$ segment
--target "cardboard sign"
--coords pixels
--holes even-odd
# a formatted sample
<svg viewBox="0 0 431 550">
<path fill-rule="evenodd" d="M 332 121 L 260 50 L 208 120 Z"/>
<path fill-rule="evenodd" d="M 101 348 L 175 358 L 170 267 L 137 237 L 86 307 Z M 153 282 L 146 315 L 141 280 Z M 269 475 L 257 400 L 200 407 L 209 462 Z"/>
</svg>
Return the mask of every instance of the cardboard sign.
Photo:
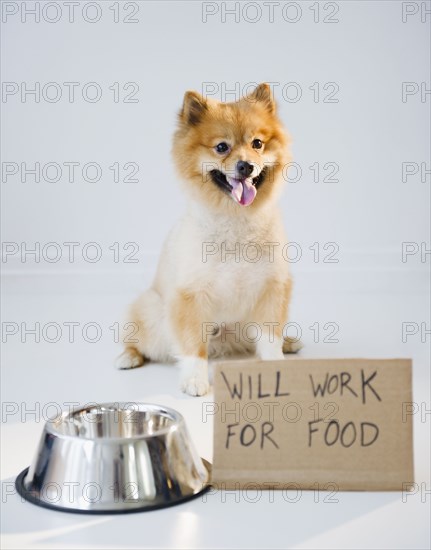
<svg viewBox="0 0 431 550">
<path fill-rule="evenodd" d="M 280 361 L 239 360 L 216 364 L 214 379 L 214 436 L 213 485 L 225 488 L 257 487 L 345 490 L 403 490 L 413 479 L 412 418 L 406 411 L 411 411 L 411 359 L 380 360 L 370 359 L 289 359 Z"/>
</svg>

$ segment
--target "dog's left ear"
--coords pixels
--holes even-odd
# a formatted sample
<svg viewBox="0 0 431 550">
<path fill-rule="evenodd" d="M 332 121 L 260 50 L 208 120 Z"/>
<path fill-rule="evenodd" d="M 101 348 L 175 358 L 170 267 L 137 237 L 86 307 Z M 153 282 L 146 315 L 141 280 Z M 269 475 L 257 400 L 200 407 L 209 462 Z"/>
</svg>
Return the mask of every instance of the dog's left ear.
<svg viewBox="0 0 431 550">
<path fill-rule="evenodd" d="M 249 100 L 259 102 L 263 104 L 270 113 L 275 113 L 276 109 L 276 106 L 270 86 L 266 83 L 261 83 L 256 88 L 248 97 Z"/>
<path fill-rule="evenodd" d="M 198 124 L 205 113 L 208 109 L 207 100 L 206 102 L 205 98 L 198 93 L 194 91 L 188 91 L 185 93 L 184 100 L 182 110 L 180 114 L 181 119 L 188 124 L 193 125 L 193 126 Z"/>
</svg>

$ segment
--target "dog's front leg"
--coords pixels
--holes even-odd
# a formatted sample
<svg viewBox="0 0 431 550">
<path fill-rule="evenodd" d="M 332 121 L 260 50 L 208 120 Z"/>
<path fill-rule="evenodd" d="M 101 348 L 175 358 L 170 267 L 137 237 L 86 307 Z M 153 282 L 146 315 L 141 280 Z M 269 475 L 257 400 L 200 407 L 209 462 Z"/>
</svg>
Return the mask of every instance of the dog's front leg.
<svg viewBox="0 0 431 550">
<path fill-rule="evenodd" d="M 253 317 L 259 325 L 260 330 L 259 332 L 260 336 L 256 345 L 256 354 L 263 360 L 276 360 L 284 358 L 283 351 L 283 329 L 287 319 L 291 290 L 291 284 L 290 280 L 284 281 L 268 280 L 256 305 Z"/>
<path fill-rule="evenodd" d="M 208 345 L 204 333 L 205 323 L 209 318 L 211 300 L 206 292 L 197 292 L 186 290 L 178 290 L 173 298 L 170 309 L 170 318 L 178 352 L 178 356 L 181 372 L 181 389 L 189 395 L 198 396 L 205 395 L 209 391 L 208 368 Z"/>
</svg>

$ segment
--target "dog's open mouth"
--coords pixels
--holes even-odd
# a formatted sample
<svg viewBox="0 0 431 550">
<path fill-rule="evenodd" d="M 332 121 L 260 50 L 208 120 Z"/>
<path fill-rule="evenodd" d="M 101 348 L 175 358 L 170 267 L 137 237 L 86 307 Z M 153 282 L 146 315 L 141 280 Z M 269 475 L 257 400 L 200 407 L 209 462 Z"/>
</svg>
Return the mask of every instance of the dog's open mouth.
<svg viewBox="0 0 431 550">
<path fill-rule="evenodd" d="M 226 192 L 230 194 L 237 203 L 243 206 L 248 206 L 253 202 L 256 196 L 258 187 L 262 184 L 265 178 L 265 167 L 256 178 L 245 178 L 241 179 L 235 178 L 225 175 L 222 171 L 215 169 L 210 172 L 211 178 L 215 184 Z"/>
</svg>

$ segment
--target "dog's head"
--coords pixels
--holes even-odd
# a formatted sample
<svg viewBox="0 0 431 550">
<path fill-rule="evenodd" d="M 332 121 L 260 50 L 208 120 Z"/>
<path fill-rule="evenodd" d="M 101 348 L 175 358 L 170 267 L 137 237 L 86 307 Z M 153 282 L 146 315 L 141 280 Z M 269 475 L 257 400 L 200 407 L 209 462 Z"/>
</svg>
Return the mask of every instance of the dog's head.
<svg viewBox="0 0 431 550">
<path fill-rule="evenodd" d="M 268 84 L 261 84 L 250 94 L 233 103 L 223 103 L 210 99 L 206 99 L 196 92 L 186 92 L 182 109 L 179 114 L 179 126 L 174 136 L 173 155 L 180 174 L 186 183 L 187 189 L 199 200 L 216 209 L 228 209 L 234 213 L 245 207 L 254 210 L 276 197 L 282 180 L 281 176 L 283 168 L 288 161 L 287 139 L 276 113 L 276 106 Z"/>
</svg>

